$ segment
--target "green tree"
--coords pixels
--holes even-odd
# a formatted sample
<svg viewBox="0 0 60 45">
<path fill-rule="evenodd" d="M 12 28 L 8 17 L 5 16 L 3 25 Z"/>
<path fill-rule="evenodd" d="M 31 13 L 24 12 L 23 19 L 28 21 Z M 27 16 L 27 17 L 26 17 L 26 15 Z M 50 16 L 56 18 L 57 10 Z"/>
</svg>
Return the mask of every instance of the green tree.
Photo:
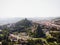
<svg viewBox="0 0 60 45">
<path fill-rule="evenodd" d="M 45 37 L 45 34 L 39 24 L 36 30 L 35 29 L 35 33 L 34 37 L 38 38 L 43 37 Z"/>
</svg>

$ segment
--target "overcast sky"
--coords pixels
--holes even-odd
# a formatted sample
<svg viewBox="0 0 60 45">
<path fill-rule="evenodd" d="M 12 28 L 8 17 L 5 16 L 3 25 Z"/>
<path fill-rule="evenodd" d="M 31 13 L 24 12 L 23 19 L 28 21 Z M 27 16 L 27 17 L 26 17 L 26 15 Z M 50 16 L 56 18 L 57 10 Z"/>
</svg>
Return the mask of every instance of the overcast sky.
<svg viewBox="0 0 60 45">
<path fill-rule="evenodd" d="M 0 18 L 5 18 L 18 17 L 59 17 L 60 15 L 60 0 L 0 0 Z"/>
</svg>

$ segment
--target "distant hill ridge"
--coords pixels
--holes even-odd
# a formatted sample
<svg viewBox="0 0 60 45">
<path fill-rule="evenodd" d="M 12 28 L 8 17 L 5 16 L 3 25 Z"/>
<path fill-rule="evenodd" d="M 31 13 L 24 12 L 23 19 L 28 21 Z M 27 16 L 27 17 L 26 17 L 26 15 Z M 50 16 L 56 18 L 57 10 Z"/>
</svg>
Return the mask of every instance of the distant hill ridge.
<svg viewBox="0 0 60 45">
<path fill-rule="evenodd" d="M 34 25 L 33 24 L 32 21 L 31 21 L 26 18 L 24 19 L 23 19 L 19 21 L 15 22 L 17 23 L 7 24 L 0 27 L 0 28 L 4 30 L 5 29 L 7 29 L 13 31 L 20 31 L 18 32 L 23 31 L 25 31 L 25 29 L 30 27 Z"/>
</svg>

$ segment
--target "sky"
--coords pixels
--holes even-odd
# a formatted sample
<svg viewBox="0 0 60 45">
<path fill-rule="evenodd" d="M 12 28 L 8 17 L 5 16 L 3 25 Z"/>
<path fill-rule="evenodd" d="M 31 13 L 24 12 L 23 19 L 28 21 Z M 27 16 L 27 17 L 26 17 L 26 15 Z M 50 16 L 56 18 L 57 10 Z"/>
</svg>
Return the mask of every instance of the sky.
<svg viewBox="0 0 60 45">
<path fill-rule="evenodd" d="M 59 17 L 60 15 L 60 0 L 0 0 L 0 18 L 6 18 L 19 17 Z"/>
</svg>

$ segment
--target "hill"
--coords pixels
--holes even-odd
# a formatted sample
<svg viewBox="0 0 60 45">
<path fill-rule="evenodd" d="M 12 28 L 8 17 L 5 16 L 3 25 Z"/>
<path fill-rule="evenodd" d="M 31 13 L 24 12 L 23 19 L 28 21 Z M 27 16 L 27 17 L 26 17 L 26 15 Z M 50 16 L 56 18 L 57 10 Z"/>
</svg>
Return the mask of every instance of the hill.
<svg viewBox="0 0 60 45">
<path fill-rule="evenodd" d="M 26 19 L 27 18 L 23 19 L 15 23 L 3 25 L 4 26 L 0 26 L 0 29 L 4 30 L 7 29 L 11 31 L 12 32 L 18 31 L 19 32 L 26 31 L 28 27 L 29 28 L 33 26 L 33 25 L 32 21 L 28 20 Z"/>
</svg>

